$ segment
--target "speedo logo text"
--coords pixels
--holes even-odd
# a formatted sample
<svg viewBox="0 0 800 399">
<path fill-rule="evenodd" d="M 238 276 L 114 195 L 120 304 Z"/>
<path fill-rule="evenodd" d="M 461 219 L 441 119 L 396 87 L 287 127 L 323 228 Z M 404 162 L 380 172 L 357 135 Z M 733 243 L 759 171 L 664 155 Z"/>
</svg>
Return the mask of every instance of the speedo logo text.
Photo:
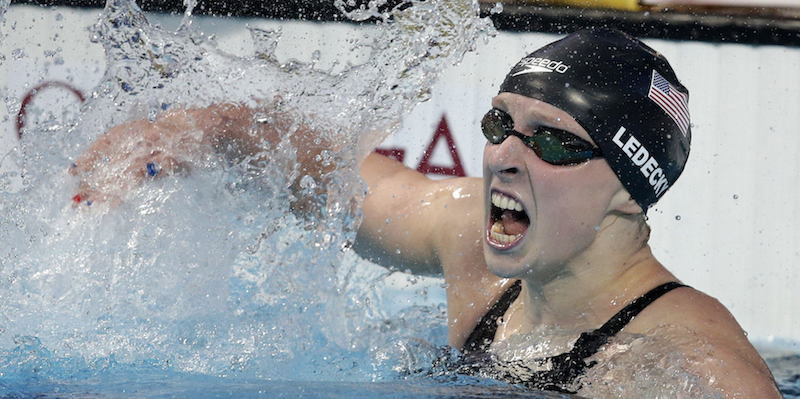
<svg viewBox="0 0 800 399">
<path fill-rule="evenodd" d="M 516 66 L 521 69 L 511 75 L 515 76 L 523 74 L 544 72 L 546 73 L 555 72 L 563 74 L 571 67 L 563 63 L 564 62 L 542 58 L 530 58 L 528 59 L 524 59 Z"/>
<path fill-rule="evenodd" d="M 621 127 L 616 133 L 612 140 L 629 158 L 633 164 L 637 166 L 652 188 L 657 198 L 667 190 L 669 183 L 664 173 L 658 162 L 642 144 L 639 140 L 629 133 L 626 139 L 624 136 L 626 132 L 626 127 Z"/>
</svg>

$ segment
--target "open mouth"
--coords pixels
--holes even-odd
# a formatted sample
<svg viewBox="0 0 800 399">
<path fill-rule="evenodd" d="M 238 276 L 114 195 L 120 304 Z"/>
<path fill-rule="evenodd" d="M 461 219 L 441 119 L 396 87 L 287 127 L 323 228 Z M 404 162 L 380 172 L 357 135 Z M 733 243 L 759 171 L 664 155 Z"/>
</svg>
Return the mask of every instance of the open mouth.
<svg viewBox="0 0 800 399">
<path fill-rule="evenodd" d="M 487 240 L 492 246 L 500 248 L 509 248 L 519 241 L 524 235 L 530 225 L 530 220 L 521 203 L 509 196 L 498 192 L 491 192 L 491 199 L 492 205 L 490 215 L 489 228 L 487 234 Z"/>
</svg>

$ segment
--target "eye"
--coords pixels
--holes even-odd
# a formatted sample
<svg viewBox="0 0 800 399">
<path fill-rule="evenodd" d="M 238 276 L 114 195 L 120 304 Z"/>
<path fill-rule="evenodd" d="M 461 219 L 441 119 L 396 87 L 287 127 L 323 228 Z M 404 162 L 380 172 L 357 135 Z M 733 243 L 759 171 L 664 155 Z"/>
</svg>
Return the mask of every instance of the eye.
<svg viewBox="0 0 800 399">
<path fill-rule="evenodd" d="M 569 132 L 559 129 L 548 127 L 543 127 L 539 129 L 543 134 L 548 134 L 547 140 L 548 139 L 558 140 L 563 148 L 571 152 L 591 151 L 595 148 L 589 142 Z"/>
<path fill-rule="evenodd" d="M 573 152 L 584 151 L 591 151 L 593 148 L 589 143 L 579 138 L 569 139 L 562 141 L 563 147 L 568 150 Z"/>
<path fill-rule="evenodd" d="M 493 109 L 498 118 L 501 125 L 504 130 L 508 131 L 513 130 L 514 126 L 514 122 L 511 116 L 506 112 L 496 108 Z"/>
</svg>

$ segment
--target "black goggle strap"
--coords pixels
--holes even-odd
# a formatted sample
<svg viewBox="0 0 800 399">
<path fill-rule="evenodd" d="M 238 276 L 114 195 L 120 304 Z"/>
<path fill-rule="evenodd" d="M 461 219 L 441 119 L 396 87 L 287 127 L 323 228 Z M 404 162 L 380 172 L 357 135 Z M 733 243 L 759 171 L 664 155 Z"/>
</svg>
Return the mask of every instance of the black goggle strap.
<svg viewBox="0 0 800 399">
<path fill-rule="evenodd" d="M 504 111 L 494 108 L 484 116 L 482 123 L 482 130 L 488 141 L 493 144 L 502 143 L 507 137 L 512 135 L 519 138 L 543 160 L 554 165 L 566 165 L 578 163 L 594 158 L 603 156 L 601 150 L 590 143 L 571 133 L 560 129 L 544 126 L 538 127 L 533 136 L 527 136 L 514 130 L 512 118 Z"/>
</svg>

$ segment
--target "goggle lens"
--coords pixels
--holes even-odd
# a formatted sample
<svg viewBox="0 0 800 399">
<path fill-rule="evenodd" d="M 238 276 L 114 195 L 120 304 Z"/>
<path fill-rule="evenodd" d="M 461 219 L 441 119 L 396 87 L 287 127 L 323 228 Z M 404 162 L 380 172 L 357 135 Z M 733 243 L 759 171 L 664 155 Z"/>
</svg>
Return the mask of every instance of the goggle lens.
<svg viewBox="0 0 800 399">
<path fill-rule="evenodd" d="M 602 157 L 602 153 L 599 148 L 595 147 L 590 143 L 571 133 L 560 129 L 539 125 L 532 136 L 528 136 L 514 130 L 514 122 L 509 114 L 494 107 L 482 118 L 481 127 L 485 137 L 492 144 L 499 144 L 512 135 L 521 139 L 525 145 L 533 150 L 536 155 L 546 162 L 555 165 L 572 165 L 581 163 L 593 158 Z"/>
</svg>

